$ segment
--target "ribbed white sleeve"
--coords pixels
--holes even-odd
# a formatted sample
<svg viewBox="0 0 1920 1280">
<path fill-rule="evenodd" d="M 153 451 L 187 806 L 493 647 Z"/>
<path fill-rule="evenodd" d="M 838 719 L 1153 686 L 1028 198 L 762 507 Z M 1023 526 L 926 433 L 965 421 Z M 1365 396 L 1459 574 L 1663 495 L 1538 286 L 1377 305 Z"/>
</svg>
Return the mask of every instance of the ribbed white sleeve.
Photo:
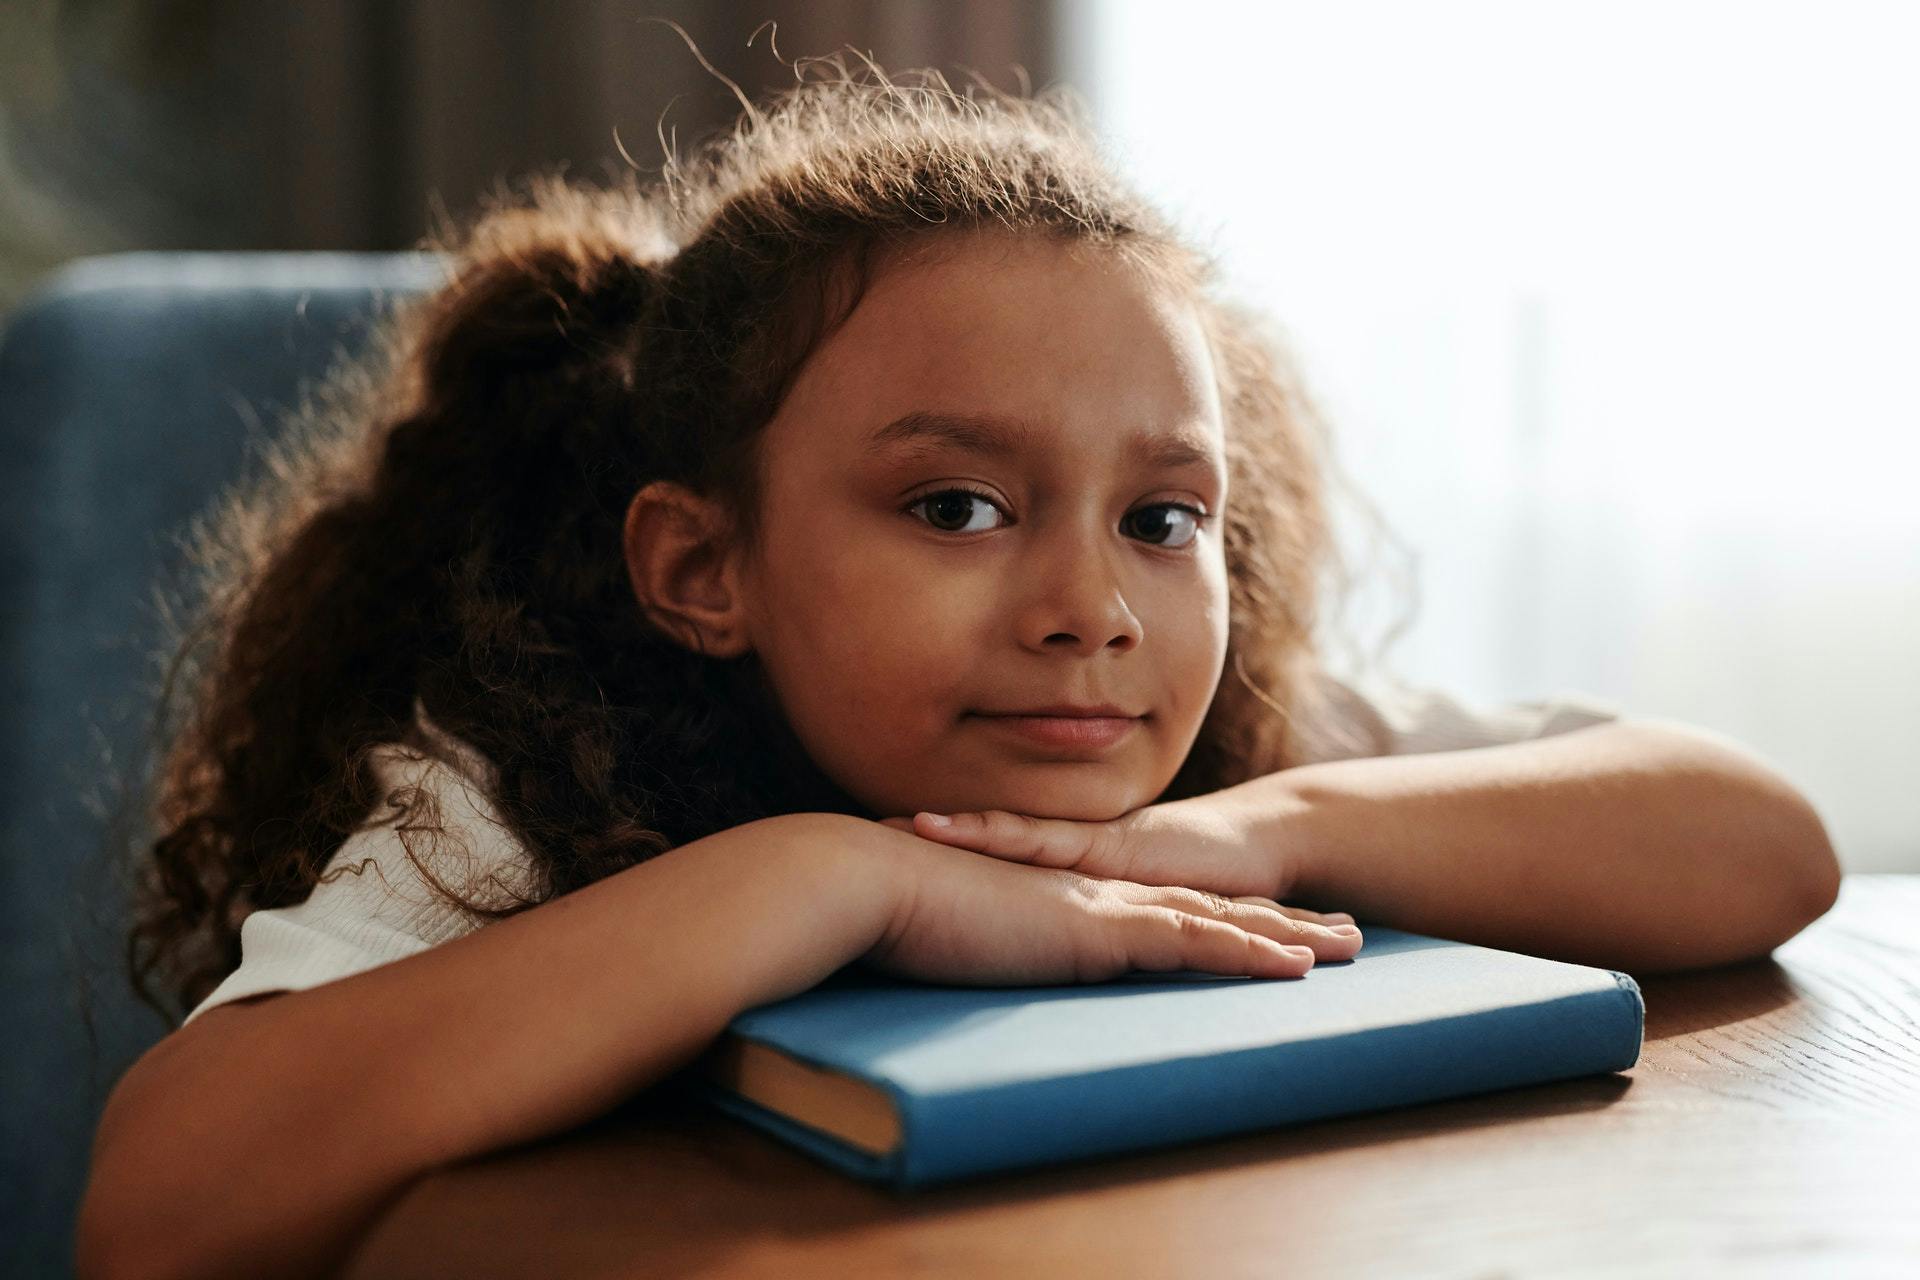
<svg viewBox="0 0 1920 1280">
<path fill-rule="evenodd" d="M 440 733 L 461 762 L 458 768 L 398 745 L 381 747 L 374 764 L 388 789 L 421 787 L 437 800 L 444 834 L 412 831 L 413 857 L 396 828 L 397 814 L 353 833 L 331 858 L 307 900 L 291 906 L 254 911 L 241 922 L 242 963 L 188 1014 L 186 1022 L 218 1004 L 272 991 L 301 990 L 346 977 L 416 953 L 481 927 L 486 918 L 463 910 L 435 892 L 418 865 L 423 862 L 435 878 L 466 899 L 500 908 L 538 884 L 521 846 L 508 832 L 487 796 L 492 773 L 472 749 Z"/>
<path fill-rule="evenodd" d="M 1312 753 L 1312 760 L 1420 754 L 1502 745 L 1551 736 L 1620 719 L 1623 713 L 1619 706 L 1588 694 L 1565 691 L 1537 700 L 1488 705 L 1472 704 L 1438 690 L 1412 688 L 1377 680 L 1347 681 L 1324 676 L 1321 684 L 1333 712 L 1335 741 Z"/>
</svg>

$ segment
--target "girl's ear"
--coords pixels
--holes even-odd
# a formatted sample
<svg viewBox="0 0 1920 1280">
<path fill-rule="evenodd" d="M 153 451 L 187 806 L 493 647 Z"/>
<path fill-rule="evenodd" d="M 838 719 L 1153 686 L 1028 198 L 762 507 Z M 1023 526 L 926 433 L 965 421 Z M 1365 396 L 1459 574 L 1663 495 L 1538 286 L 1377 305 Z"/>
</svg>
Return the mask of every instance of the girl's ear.
<svg viewBox="0 0 1920 1280">
<path fill-rule="evenodd" d="M 682 645 L 697 652 L 719 658 L 739 657 L 750 649 L 745 599 L 727 511 L 719 504 L 673 482 L 657 481 L 644 486 L 631 500 L 624 523 L 623 542 L 626 563 L 636 600 L 649 619 Z"/>
</svg>

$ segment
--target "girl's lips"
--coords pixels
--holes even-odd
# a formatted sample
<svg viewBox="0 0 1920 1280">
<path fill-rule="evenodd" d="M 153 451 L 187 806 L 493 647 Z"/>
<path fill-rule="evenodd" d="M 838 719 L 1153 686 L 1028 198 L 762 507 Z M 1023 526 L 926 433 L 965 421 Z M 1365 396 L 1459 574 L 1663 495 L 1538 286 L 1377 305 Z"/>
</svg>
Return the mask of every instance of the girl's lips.
<svg viewBox="0 0 1920 1280">
<path fill-rule="evenodd" d="M 979 719 L 1032 743 L 1044 746 L 1068 748 L 1105 748 L 1119 742 L 1141 723 L 1141 717 L 1108 716 L 997 715 L 976 713 Z"/>
</svg>

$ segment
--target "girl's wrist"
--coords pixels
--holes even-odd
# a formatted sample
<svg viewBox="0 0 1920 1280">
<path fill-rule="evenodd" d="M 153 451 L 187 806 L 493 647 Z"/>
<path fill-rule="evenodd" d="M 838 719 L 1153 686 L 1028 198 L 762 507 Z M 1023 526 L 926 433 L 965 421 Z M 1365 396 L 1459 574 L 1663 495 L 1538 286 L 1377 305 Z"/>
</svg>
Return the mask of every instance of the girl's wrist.
<svg viewBox="0 0 1920 1280">
<path fill-rule="evenodd" d="M 905 884 L 898 858 L 888 858 L 878 835 L 899 838 L 897 833 L 853 816 L 827 813 L 795 813 L 760 819 L 720 834 L 729 842 L 738 870 L 732 878 L 741 889 L 748 930 L 737 945 L 762 952 L 742 973 L 746 980 L 738 1002 L 741 1010 L 799 993 L 868 952 L 879 942 L 895 915 Z"/>
<path fill-rule="evenodd" d="M 1324 893 L 1318 873 L 1314 835 L 1314 808 L 1308 792 L 1296 785 L 1299 768 L 1263 775 L 1214 794 L 1209 799 L 1219 804 L 1241 832 L 1246 847 L 1256 851 L 1267 862 L 1276 891 L 1270 895 L 1290 905 L 1314 906 L 1304 899 Z M 1335 904 L 1324 909 L 1345 909 Z"/>
</svg>

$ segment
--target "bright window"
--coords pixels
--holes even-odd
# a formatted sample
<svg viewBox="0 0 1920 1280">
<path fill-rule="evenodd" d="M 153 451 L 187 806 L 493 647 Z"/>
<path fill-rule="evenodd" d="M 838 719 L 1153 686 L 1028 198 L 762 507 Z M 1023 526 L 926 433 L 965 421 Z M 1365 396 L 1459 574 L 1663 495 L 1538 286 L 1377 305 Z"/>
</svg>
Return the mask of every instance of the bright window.
<svg viewBox="0 0 1920 1280">
<path fill-rule="evenodd" d="M 1757 750 L 1814 798 L 1850 870 L 1920 869 L 1920 242 L 1920 7 L 1903 4 L 1159 3 L 1070 3 L 1071 80 L 1085 89 L 1122 162 L 1288 330 L 1337 434 L 1342 464 L 1418 557 L 1419 614 L 1388 663 L 1409 680 L 1492 701 L 1577 689 L 1726 733 Z M 1386 595 L 1360 601 L 1359 623 L 1377 635 L 1392 615 Z"/>
</svg>

